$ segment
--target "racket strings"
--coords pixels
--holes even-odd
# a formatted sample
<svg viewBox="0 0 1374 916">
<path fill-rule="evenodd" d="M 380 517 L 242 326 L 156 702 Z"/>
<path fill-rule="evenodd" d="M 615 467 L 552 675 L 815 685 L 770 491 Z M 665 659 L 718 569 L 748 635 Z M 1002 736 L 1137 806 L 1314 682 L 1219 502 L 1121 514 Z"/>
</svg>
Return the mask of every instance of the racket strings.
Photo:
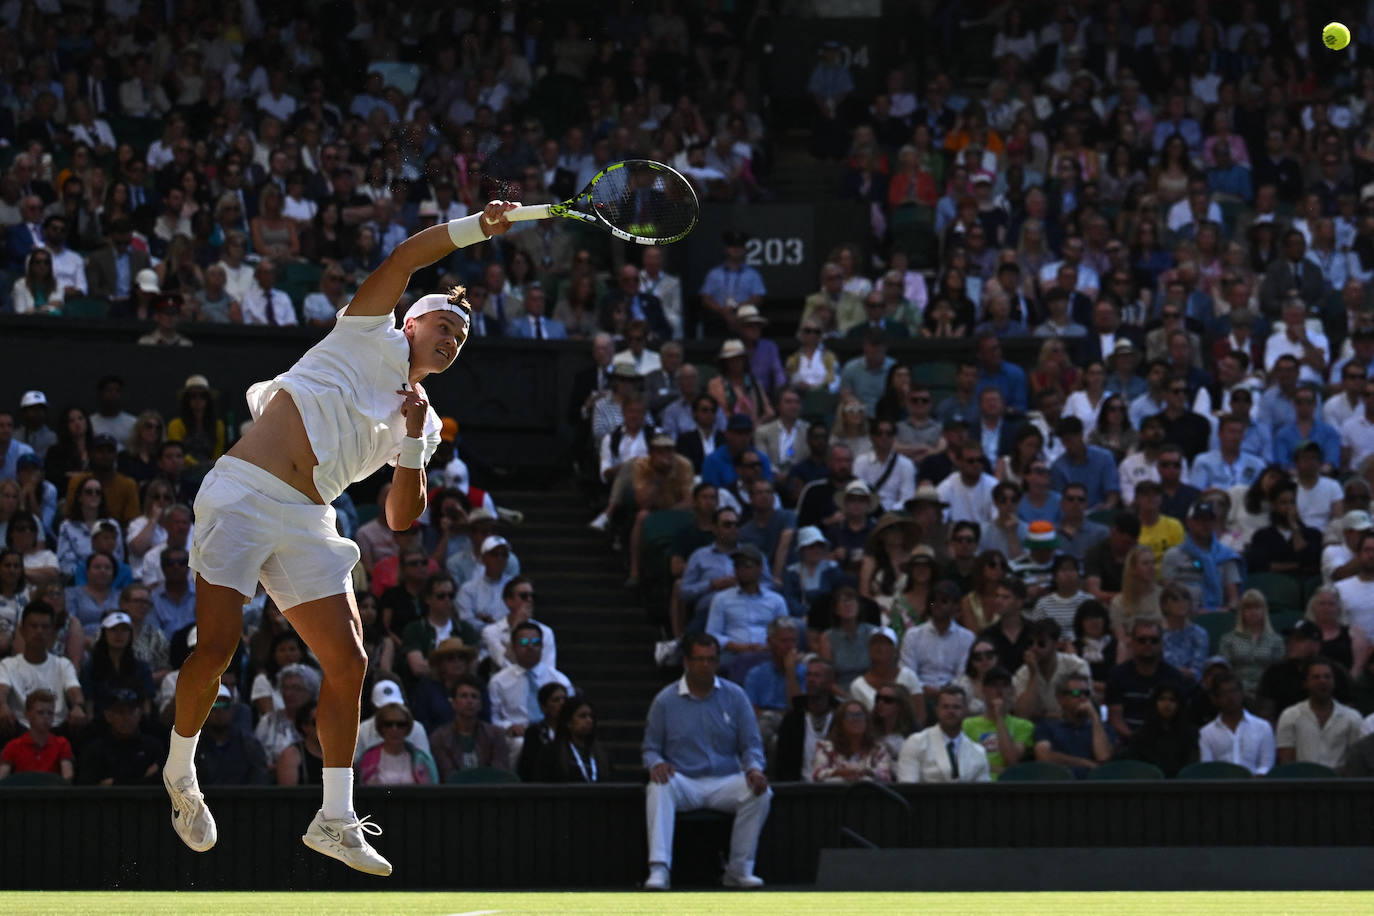
<svg viewBox="0 0 1374 916">
<path fill-rule="evenodd" d="M 592 203 L 601 217 L 614 227 L 639 237 L 667 239 L 679 237 L 689 231 L 695 222 L 698 208 L 695 194 L 688 183 L 674 172 L 628 162 L 624 167 L 608 171 L 592 187 Z"/>
</svg>

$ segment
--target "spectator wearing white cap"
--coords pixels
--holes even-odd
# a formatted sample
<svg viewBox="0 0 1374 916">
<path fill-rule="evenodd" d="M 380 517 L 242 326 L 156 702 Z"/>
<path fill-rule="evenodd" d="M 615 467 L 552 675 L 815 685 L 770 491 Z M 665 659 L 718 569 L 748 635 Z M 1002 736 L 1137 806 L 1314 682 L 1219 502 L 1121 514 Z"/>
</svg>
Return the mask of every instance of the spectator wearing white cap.
<svg viewBox="0 0 1374 916">
<path fill-rule="evenodd" d="M 829 554 L 830 545 L 821 530 L 815 526 L 804 526 L 797 533 L 798 562 L 787 567 L 783 576 L 782 591 L 792 616 L 803 617 L 816 600 L 832 593 L 838 585 L 842 572 L 838 564 Z"/>
<path fill-rule="evenodd" d="M 151 316 L 151 304 L 162 294 L 156 271 L 149 267 L 137 271 L 134 280 L 133 296 L 134 300 L 133 316 L 139 320 L 148 320 Z"/>
<path fill-rule="evenodd" d="M 849 696 L 861 703 L 868 711 L 873 712 L 878 692 L 888 684 L 898 684 L 915 696 L 923 693 L 922 685 L 915 672 L 901 664 L 898 657 L 898 637 L 892 628 L 883 625 L 870 632 L 868 639 L 869 666 L 866 672 L 850 681 Z M 918 718 L 923 720 L 925 711 L 923 703 L 919 709 Z"/>
<path fill-rule="evenodd" d="M 494 670 L 498 670 L 515 662 L 511 650 L 511 639 L 514 629 L 526 621 L 534 622 L 539 628 L 542 636 L 543 660 L 550 667 L 556 667 L 556 645 L 553 631 L 546 625 L 534 619 L 535 589 L 532 581 L 526 576 L 517 576 L 507 581 L 502 590 L 502 599 L 507 612 L 504 616 L 483 628 L 481 634 L 483 654 L 490 658 Z"/>
<path fill-rule="evenodd" d="M 459 589 L 455 605 L 460 619 L 474 625 L 479 621 L 489 623 L 506 614 L 507 610 L 501 596 L 505 585 L 514 576 L 509 570 L 510 543 L 503 537 L 498 535 L 490 535 L 483 542 L 481 548 L 481 565 Z"/>
<path fill-rule="evenodd" d="M 57 434 L 46 425 L 47 413 L 47 400 L 44 392 L 37 390 L 25 391 L 20 400 L 20 417 L 13 433 L 13 439 L 29 446 L 40 460 L 44 459 L 49 448 L 57 442 Z"/>
<path fill-rule="evenodd" d="M 408 710 L 403 691 L 396 681 L 389 679 L 377 680 L 371 691 L 370 698 L 375 711 L 373 716 L 360 722 L 354 760 L 355 767 L 366 751 L 382 743 L 382 738 L 376 724 L 376 718 L 387 706 L 399 706 Z M 424 726 L 417 721 L 412 720 L 412 725 L 406 739 L 412 746 L 430 753 L 430 744 L 428 734 Z"/>
<path fill-rule="evenodd" d="M 1321 558 L 1321 570 L 1324 583 L 1330 585 L 1358 574 L 1359 569 L 1356 555 L 1362 535 L 1367 531 L 1374 531 L 1374 521 L 1365 510 L 1352 510 L 1341 516 L 1342 542 L 1325 546 Z"/>
</svg>

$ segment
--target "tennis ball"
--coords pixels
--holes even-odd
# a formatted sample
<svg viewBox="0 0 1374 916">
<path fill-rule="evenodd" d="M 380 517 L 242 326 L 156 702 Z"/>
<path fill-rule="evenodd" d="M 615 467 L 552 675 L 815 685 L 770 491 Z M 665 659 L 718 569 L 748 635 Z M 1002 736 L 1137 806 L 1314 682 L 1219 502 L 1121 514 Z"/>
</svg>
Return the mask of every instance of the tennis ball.
<svg viewBox="0 0 1374 916">
<path fill-rule="evenodd" d="M 1351 35 L 1347 26 L 1338 22 L 1331 22 L 1324 27 L 1322 35 L 1323 42 L 1329 49 L 1339 51 L 1350 45 Z"/>
</svg>

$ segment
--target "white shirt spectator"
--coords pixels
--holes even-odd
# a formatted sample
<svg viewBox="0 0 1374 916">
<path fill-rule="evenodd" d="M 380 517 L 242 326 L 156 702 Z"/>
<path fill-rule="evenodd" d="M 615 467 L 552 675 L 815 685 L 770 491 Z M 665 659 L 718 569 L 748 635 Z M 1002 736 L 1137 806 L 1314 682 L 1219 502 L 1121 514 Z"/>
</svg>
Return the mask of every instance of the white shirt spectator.
<svg viewBox="0 0 1374 916">
<path fill-rule="evenodd" d="M 891 450 L 886 460 L 879 461 L 873 452 L 867 452 L 854 459 L 853 468 L 855 475 L 875 489 L 883 509 L 890 512 L 902 511 L 905 503 L 914 495 L 916 487 L 916 467 L 910 459 Z M 882 486 L 876 486 L 881 478 Z"/>
<path fill-rule="evenodd" d="M 84 143 L 93 148 L 104 145 L 114 149 L 117 145 L 116 138 L 107 122 L 102 119 L 95 119 L 89 127 L 81 124 L 76 124 L 71 127 L 73 143 Z"/>
<path fill-rule="evenodd" d="M 237 267 L 232 267 L 222 260 L 218 264 L 225 272 L 226 279 L 225 288 L 226 292 L 231 299 L 238 301 L 242 304 L 245 296 L 249 290 L 255 288 L 253 266 L 246 263 L 241 264 Z"/>
<path fill-rule="evenodd" d="M 250 290 L 246 291 L 240 301 L 244 325 L 261 325 L 290 326 L 298 323 L 294 307 L 288 295 L 279 289 L 272 289 L 267 295 L 254 283 Z"/>
<path fill-rule="evenodd" d="M 1358 626 L 1363 630 L 1367 638 L 1374 639 L 1374 581 L 1362 581 L 1358 574 L 1337 582 L 1335 586 L 1340 596 L 1342 605 L 1348 612 L 1351 624 Z"/>
<path fill-rule="evenodd" d="M 88 291 L 84 261 L 81 255 L 69 248 L 63 248 L 60 252 L 49 249 L 52 260 L 52 269 L 57 288 L 63 291 L 73 287 L 79 290 L 84 296 Z"/>
<path fill-rule="evenodd" d="M 293 198 L 288 195 L 284 198 L 283 215 L 287 218 L 299 222 L 310 222 L 317 213 L 318 207 L 315 202 L 307 198 Z"/>
<path fill-rule="evenodd" d="M 305 297 L 302 308 L 305 321 L 317 321 L 332 322 L 336 319 L 337 310 L 327 296 L 320 292 L 312 292 Z"/>
<path fill-rule="evenodd" d="M 1100 288 L 1100 278 L 1097 271 L 1081 261 L 1077 268 L 1077 276 L 1075 284 L 1076 291 L 1088 296 L 1094 295 Z M 1059 269 L 1064 262 L 1056 261 L 1044 265 L 1041 269 L 1039 277 L 1042 285 L 1050 285 L 1054 283 Z"/>
<path fill-rule="evenodd" d="M 1358 468 L 1369 455 L 1374 454 L 1374 423 L 1371 423 L 1366 411 L 1360 411 L 1345 421 L 1340 428 L 1342 447 L 1351 450 L 1347 467 Z"/>
<path fill-rule="evenodd" d="M 1349 563 L 1353 558 L 1353 554 L 1344 543 L 1328 545 L 1323 550 L 1321 556 L 1321 572 L 1324 584 L 1331 585 L 1335 584 L 1333 578 L 1334 570 Z"/>
<path fill-rule="evenodd" d="M 900 663 L 912 671 L 923 685 L 941 687 L 953 682 L 964 670 L 969 651 L 975 640 L 975 634 L 951 620 L 946 633 L 940 634 L 931 620 L 919 626 L 907 630 L 902 637 L 899 653 Z"/>
<path fill-rule="evenodd" d="M 501 669 L 513 663 L 513 659 L 508 657 L 511 635 L 511 625 L 505 616 L 481 629 L 482 651 L 490 659 L 495 669 Z M 538 621 L 530 620 L 539 626 L 542 636 L 542 660 L 549 668 L 556 668 L 556 643 L 552 629 Z"/>
<path fill-rule="evenodd" d="M 1277 748 L 1292 748 L 1297 761 L 1318 763 L 1337 770 L 1341 767 L 1350 746 L 1360 739 L 1364 721 L 1355 710 L 1334 700 L 1331 714 L 1324 726 L 1319 723 L 1309 701 L 1304 700 L 1284 710 L 1279 718 L 1276 733 Z"/>
<path fill-rule="evenodd" d="M 1184 196 L 1170 207 L 1167 216 L 1167 225 L 1170 232 L 1175 234 L 1180 229 L 1194 221 L 1188 197 Z M 1208 204 L 1207 221 L 1224 225 L 1222 210 L 1217 202 L 1213 201 Z"/>
<path fill-rule="evenodd" d="M 1331 517 L 1332 504 L 1343 499 L 1343 489 L 1333 478 L 1323 476 L 1318 479 L 1312 488 L 1306 488 L 1298 481 L 1297 488 L 1297 506 L 1302 523 L 1320 531 L 1324 531 Z"/>
<path fill-rule="evenodd" d="M 1281 328 L 1270 335 L 1266 342 L 1264 356 L 1265 371 L 1271 372 L 1275 363 L 1281 356 L 1291 355 L 1300 361 L 1300 381 L 1314 383 L 1320 385 L 1324 383 L 1321 373 L 1302 362 L 1304 354 L 1303 344 L 1289 339 L 1285 329 Z M 1329 363 L 1331 355 L 1329 343 L 1325 335 L 1309 328 L 1306 332 L 1307 342 L 1322 352 L 1324 361 Z"/>
<path fill-rule="evenodd" d="M 996 478 L 984 472 L 977 482 L 971 487 L 965 484 L 960 473 L 956 471 L 939 484 L 937 491 L 941 500 L 949 505 L 945 513 L 945 521 L 952 522 L 969 520 L 985 525 L 993 519 L 994 507 L 992 492 L 998 482 Z"/>
<path fill-rule="evenodd" d="M 1322 406 L 1322 415 L 1324 420 L 1339 431 L 1346 420 L 1357 413 L 1363 413 L 1363 406 L 1359 398 L 1353 403 L 1342 393 L 1327 399 Z M 1340 381 L 1332 382 L 1338 385 Z M 1338 379 L 1340 376 L 1332 376 Z"/>
<path fill-rule="evenodd" d="M 641 271 L 639 288 L 641 292 L 658 296 L 665 317 L 669 323 L 675 339 L 682 339 L 682 297 L 680 279 L 663 271 L 655 278 Z"/>
<path fill-rule="evenodd" d="M 1243 718 L 1233 732 L 1218 716 L 1199 731 L 1199 742 L 1200 762 L 1219 761 L 1232 763 L 1245 767 L 1254 775 L 1264 775 L 1273 767 L 1276 755 L 1274 731 L 1267 721 L 1243 709 Z"/>
<path fill-rule="evenodd" d="M 53 693 L 55 697 L 53 728 L 60 728 L 66 721 L 68 714 L 67 690 L 80 687 L 80 682 L 75 668 L 71 661 L 64 656 L 49 654 L 43 663 L 37 665 L 31 664 L 21 654 L 0 660 L 0 684 L 8 688 L 7 699 L 9 708 L 18 722 L 26 729 L 30 726 L 24 710 L 26 697 L 35 690 L 44 689 Z"/>
<path fill-rule="evenodd" d="M 852 698 L 860 703 L 871 712 L 875 706 L 876 689 L 870 685 L 864 677 L 860 676 L 855 678 L 850 684 L 849 693 Z M 915 673 L 908 668 L 899 665 L 895 683 L 906 688 L 914 696 L 921 696 L 923 686 Z"/>
<path fill-rule="evenodd" d="M 279 96 L 273 96 L 271 92 L 260 94 L 257 100 L 258 111 L 270 114 L 284 122 L 288 121 L 298 108 L 297 100 L 289 94 L 283 94 Z"/>
<path fill-rule="evenodd" d="M 1102 402 L 1111 394 L 1104 391 L 1102 398 L 1097 405 L 1093 405 L 1086 391 L 1079 390 L 1071 393 L 1065 401 L 1062 416 L 1071 416 L 1078 417 L 1083 423 L 1085 437 L 1091 433 L 1095 428 Z"/>
<path fill-rule="evenodd" d="M 633 436 L 622 434 L 619 438 L 618 448 L 612 453 L 612 439 L 615 438 L 614 431 L 602 438 L 600 448 L 600 471 L 604 481 L 607 472 L 634 458 L 648 455 L 648 445 L 645 435 L 646 430 L 642 429 Z"/>
<path fill-rule="evenodd" d="M 531 688 L 528 674 L 532 671 L 536 683 L 541 687 L 551 682 L 562 684 L 570 695 L 575 692 L 571 683 L 565 675 L 552 667 L 542 663 L 534 669 L 526 669 L 516 665 L 508 665 L 493 676 L 488 685 L 491 703 L 492 723 L 504 730 L 513 725 L 530 725 L 527 697 Z"/>
<path fill-rule="evenodd" d="M 480 562 L 469 579 L 458 590 L 455 600 L 455 608 L 460 619 L 475 625 L 479 620 L 495 620 L 503 618 L 508 611 L 501 595 L 505 583 L 515 575 L 508 570 L 496 583 L 487 578 L 484 568 Z"/>
<path fill-rule="evenodd" d="M 645 348 L 637 358 L 631 349 L 627 348 L 614 355 L 613 362 L 618 361 L 629 361 L 634 363 L 636 368 L 642 376 L 661 369 L 661 359 L 658 352 Z"/>
</svg>

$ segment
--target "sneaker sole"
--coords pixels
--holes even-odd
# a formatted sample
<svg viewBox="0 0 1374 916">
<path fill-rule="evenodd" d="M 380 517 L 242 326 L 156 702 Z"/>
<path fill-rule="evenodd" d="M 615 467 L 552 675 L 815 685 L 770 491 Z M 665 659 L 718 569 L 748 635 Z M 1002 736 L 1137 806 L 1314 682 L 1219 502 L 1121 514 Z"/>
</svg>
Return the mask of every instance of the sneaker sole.
<svg viewBox="0 0 1374 916">
<path fill-rule="evenodd" d="M 344 856 L 331 846 L 320 845 L 308 835 L 301 835 L 303 844 L 314 851 L 341 862 L 351 868 L 363 873 L 385 877 L 393 873 L 390 864 L 371 866 L 365 866 L 355 863 Z"/>
</svg>

